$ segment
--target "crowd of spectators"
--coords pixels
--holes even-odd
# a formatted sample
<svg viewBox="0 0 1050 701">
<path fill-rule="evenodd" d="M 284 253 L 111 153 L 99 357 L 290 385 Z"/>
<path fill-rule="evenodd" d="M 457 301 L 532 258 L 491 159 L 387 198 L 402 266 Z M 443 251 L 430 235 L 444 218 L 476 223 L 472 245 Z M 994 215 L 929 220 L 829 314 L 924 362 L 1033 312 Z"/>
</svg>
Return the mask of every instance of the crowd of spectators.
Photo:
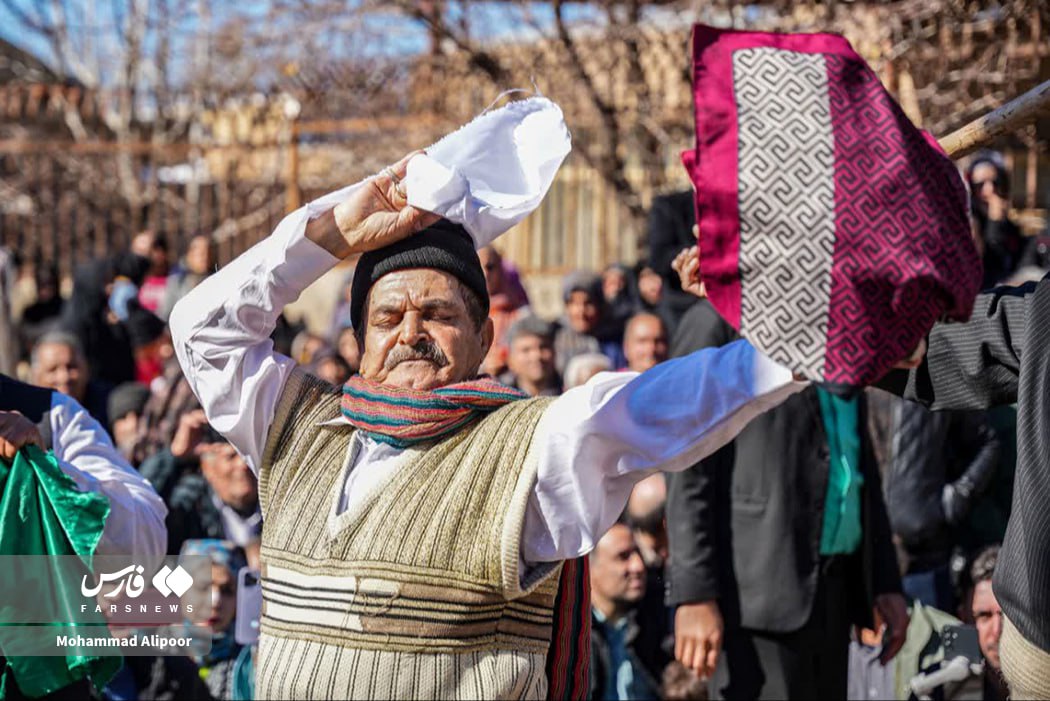
<svg viewBox="0 0 1050 701">
<path fill-rule="evenodd" d="M 1015 418 L 1011 411 L 936 414 L 873 389 L 850 401 L 811 387 L 753 422 L 734 442 L 688 471 L 667 478 L 658 473 L 638 484 L 623 515 L 590 555 L 592 618 L 591 688 L 594 699 L 820 697 L 848 684 L 850 698 L 907 698 L 909 680 L 942 664 L 944 626 L 975 624 L 985 664 L 973 698 L 1006 698 L 996 654 L 1002 619 L 989 582 L 1009 512 Z M 178 661 L 132 657 L 104 693 L 109 698 L 187 697 L 250 698 L 250 650 L 233 639 L 238 569 L 257 564 L 262 522 L 255 479 L 244 459 L 208 424 L 175 359 L 165 320 L 174 304 L 214 269 L 214 251 L 208 236 L 193 236 L 180 260 L 173 259 L 166 239 L 146 230 L 133 238 L 127 251 L 76 268 L 66 299 L 56 269 L 46 264 L 24 265 L 4 254 L 10 333 L 0 358 L 4 372 L 75 397 L 109 431 L 119 452 L 147 478 L 168 506 L 168 553 L 205 554 L 213 564 L 215 645 L 207 658 Z M 695 242 L 691 195 L 680 193 L 655 199 L 650 220 L 650 259 L 633 267 L 614 263 L 599 274 L 579 271 L 563 279 L 564 315 L 548 320 L 534 314 L 518 270 L 492 246 L 480 250 L 496 337 L 482 370 L 532 396 L 555 396 L 603 372 L 643 372 L 672 357 L 730 342 L 737 335 L 672 269 L 672 261 Z M 1042 276 L 1050 262 L 1044 238 L 1023 239 L 1008 215 L 1007 170 L 993 157 L 981 157 L 969 169 L 974 219 L 988 284 Z M 344 303 L 337 305 L 328 334 L 314 334 L 283 319 L 272 337 L 276 348 L 328 383 L 342 384 L 359 368 L 360 352 Z"/>
</svg>

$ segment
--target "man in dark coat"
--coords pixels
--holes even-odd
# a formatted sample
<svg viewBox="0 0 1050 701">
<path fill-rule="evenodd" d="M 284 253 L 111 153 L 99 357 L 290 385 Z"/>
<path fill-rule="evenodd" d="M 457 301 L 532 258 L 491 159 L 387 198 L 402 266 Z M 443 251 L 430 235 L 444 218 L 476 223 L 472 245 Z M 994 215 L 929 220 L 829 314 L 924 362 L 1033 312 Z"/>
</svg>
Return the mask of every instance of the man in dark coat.
<svg viewBox="0 0 1050 701">
<path fill-rule="evenodd" d="M 869 437 L 863 399 L 858 399 L 856 430 L 859 442 L 859 541 L 855 547 L 824 554 L 825 505 L 830 496 L 832 458 L 818 390 L 811 387 L 753 421 L 734 442 L 686 472 L 669 475 L 667 520 L 670 540 L 670 581 L 668 603 L 676 606 L 676 653 L 683 663 L 710 677 L 712 698 L 845 698 L 850 625 L 876 628 L 875 616 L 888 626 L 885 659 L 893 656 L 902 643 L 907 621 L 895 553 Z M 724 345 L 737 336 L 706 300 L 700 300 L 683 318 L 671 352 L 676 356 L 703 347 Z"/>
<path fill-rule="evenodd" d="M 1005 617 L 1000 652 L 1003 671 L 1014 698 L 1050 698 L 1050 576 L 1050 372 L 1050 277 L 1015 288 L 1001 287 L 978 296 L 970 322 L 959 324 L 938 324 L 929 335 L 927 355 L 920 366 L 909 372 L 893 372 L 882 382 L 882 386 L 933 408 L 973 410 L 1016 403 L 1018 457 L 1011 515 L 992 585 Z"/>
</svg>

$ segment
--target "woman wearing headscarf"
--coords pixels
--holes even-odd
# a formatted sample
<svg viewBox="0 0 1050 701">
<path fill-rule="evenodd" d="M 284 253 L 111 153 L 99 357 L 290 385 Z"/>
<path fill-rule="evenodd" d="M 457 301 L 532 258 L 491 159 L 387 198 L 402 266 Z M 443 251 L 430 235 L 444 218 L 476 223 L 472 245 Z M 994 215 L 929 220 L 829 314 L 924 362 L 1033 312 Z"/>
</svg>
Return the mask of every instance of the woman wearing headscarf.
<svg viewBox="0 0 1050 701">
<path fill-rule="evenodd" d="M 230 541 L 214 539 L 195 539 L 184 542 L 179 557 L 180 565 L 188 570 L 194 581 L 193 587 L 184 595 L 183 600 L 194 605 L 192 617 L 184 622 L 186 630 L 210 629 L 212 646 L 208 653 L 193 657 L 213 699 L 225 701 L 253 698 L 252 646 L 241 646 L 235 639 L 235 620 L 237 612 L 238 573 L 246 564 L 245 552 Z M 210 573 L 202 572 L 210 565 Z"/>
<path fill-rule="evenodd" d="M 1018 269 L 1025 246 L 1025 240 L 1017 224 L 1009 218 L 1009 174 L 997 154 L 987 154 L 976 157 L 967 170 L 967 179 L 971 194 L 971 210 L 976 229 L 978 247 L 982 254 L 984 269 L 983 288 L 989 288 L 1001 283 Z"/>
<path fill-rule="evenodd" d="M 63 311 L 61 327 L 79 338 L 93 375 L 97 379 L 113 385 L 135 380 L 135 364 L 130 341 L 125 328 L 112 312 L 109 306 L 109 297 L 115 274 L 115 266 L 112 260 L 101 260 L 87 263 L 78 267 L 74 275 L 74 285 L 72 294 Z"/>
</svg>

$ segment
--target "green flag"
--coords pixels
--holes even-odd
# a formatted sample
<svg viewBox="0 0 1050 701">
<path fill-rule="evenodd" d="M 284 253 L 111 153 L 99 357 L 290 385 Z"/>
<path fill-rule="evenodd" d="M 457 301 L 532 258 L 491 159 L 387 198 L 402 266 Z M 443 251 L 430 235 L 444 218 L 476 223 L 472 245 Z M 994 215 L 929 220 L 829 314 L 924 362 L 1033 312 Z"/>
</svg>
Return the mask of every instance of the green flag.
<svg viewBox="0 0 1050 701">
<path fill-rule="evenodd" d="M 11 464 L 0 461 L 0 555 L 80 556 L 85 572 L 91 571 L 93 557 L 110 510 L 108 499 L 103 494 L 80 492 L 72 479 L 63 473 L 54 456 L 32 445 L 20 450 Z M 122 657 L 89 655 L 78 649 L 65 656 L 9 657 L 0 688 L 1 699 L 12 675 L 22 693 L 30 697 L 39 697 L 63 688 L 88 676 L 99 689 L 118 671 L 122 663 Z M 56 557 L 51 576 L 34 578 L 34 585 L 42 588 L 41 597 L 54 597 L 61 615 L 59 623 L 89 626 L 92 635 L 109 635 L 102 614 L 86 616 L 80 612 L 80 577 L 69 577 L 69 568 L 58 566 Z M 19 636 L 40 635 L 40 629 L 13 624 L 0 605 L 0 649 L 26 649 L 19 642 Z M 15 573 L 0 573 L 0 592 L 9 587 L 26 587 Z"/>
</svg>

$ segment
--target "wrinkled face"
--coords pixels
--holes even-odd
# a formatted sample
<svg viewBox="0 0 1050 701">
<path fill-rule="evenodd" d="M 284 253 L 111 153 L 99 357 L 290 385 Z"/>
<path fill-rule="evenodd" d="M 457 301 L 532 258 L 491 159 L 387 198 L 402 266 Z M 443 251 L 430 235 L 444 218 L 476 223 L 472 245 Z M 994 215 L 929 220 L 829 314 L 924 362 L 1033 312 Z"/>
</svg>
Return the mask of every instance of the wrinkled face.
<svg viewBox="0 0 1050 701">
<path fill-rule="evenodd" d="M 208 483 L 222 502 L 241 512 L 251 511 L 256 505 L 258 501 L 256 480 L 247 463 L 229 443 L 216 443 L 204 447 L 200 461 L 201 471 Z"/>
<path fill-rule="evenodd" d="M 599 320 L 599 309 L 595 300 L 587 293 L 583 291 L 572 291 L 566 303 L 566 315 L 570 326 L 575 332 L 589 334 L 594 330 Z"/>
<path fill-rule="evenodd" d="M 208 628 L 214 633 L 221 633 L 227 630 L 233 622 L 236 612 L 237 582 L 235 576 L 228 567 L 212 563 L 211 568 L 210 584 L 207 577 L 193 577 L 194 585 L 183 597 L 184 604 L 193 604 L 193 613 L 188 616 L 194 625 Z"/>
<path fill-rule="evenodd" d="M 32 369 L 32 382 L 37 385 L 53 389 L 68 395 L 83 403 L 88 382 L 88 375 L 85 361 L 73 348 L 63 343 L 46 343 L 37 348 L 36 359 Z"/>
<path fill-rule="evenodd" d="M 591 584 L 596 594 L 619 605 L 627 607 L 641 600 L 645 594 L 646 584 L 644 563 L 631 531 L 628 527 L 622 524 L 616 524 L 602 537 L 596 547 L 591 560 Z"/>
<path fill-rule="evenodd" d="M 478 251 L 478 255 L 480 260 L 486 281 L 486 285 L 489 295 L 499 294 L 503 286 L 503 277 L 502 262 L 498 253 L 492 247 L 487 247 Z"/>
<path fill-rule="evenodd" d="M 534 384 L 543 384 L 549 381 L 554 372 L 554 351 L 549 339 L 534 335 L 528 334 L 516 337 L 510 345 L 507 362 L 509 370 L 516 376 Z"/>
<path fill-rule="evenodd" d="M 667 336 L 663 323 L 658 317 L 650 316 L 640 316 L 631 320 L 625 332 L 624 343 L 624 352 L 628 362 L 629 369 L 638 372 L 643 372 L 666 360 L 668 356 L 668 343 Z"/>
<path fill-rule="evenodd" d="M 189 244 L 186 255 L 186 264 L 188 269 L 193 273 L 199 275 L 203 275 L 208 273 L 212 266 L 210 242 L 207 237 L 197 236 L 192 239 Z"/>
<path fill-rule="evenodd" d="M 642 299 L 647 303 L 655 306 L 661 301 L 662 295 L 663 280 L 660 276 L 650 269 L 646 268 L 641 272 L 638 283 L 639 293 Z"/>
<path fill-rule="evenodd" d="M 983 654 L 991 666 L 996 669 L 1000 669 L 999 648 L 999 643 L 1002 633 L 1003 614 L 993 593 L 991 581 L 986 580 L 978 583 L 974 589 L 972 605 L 972 612 L 975 624 L 977 628 L 980 647 Z"/>
<path fill-rule="evenodd" d="M 366 301 L 367 315 L 364 328 L 364 347 L 361 359 L 360 374 L 367 379 L 398 387 L 428 390 L 466 380 L 476 376 L 493 338 L 492 321 L 486 320 L 479 329 L 470 314 L 465 295 L 471 294 L 453 275 L 435 269 L 410 269 L 393 272 L 380 278 L 373 286 Z"/>
</svg>

